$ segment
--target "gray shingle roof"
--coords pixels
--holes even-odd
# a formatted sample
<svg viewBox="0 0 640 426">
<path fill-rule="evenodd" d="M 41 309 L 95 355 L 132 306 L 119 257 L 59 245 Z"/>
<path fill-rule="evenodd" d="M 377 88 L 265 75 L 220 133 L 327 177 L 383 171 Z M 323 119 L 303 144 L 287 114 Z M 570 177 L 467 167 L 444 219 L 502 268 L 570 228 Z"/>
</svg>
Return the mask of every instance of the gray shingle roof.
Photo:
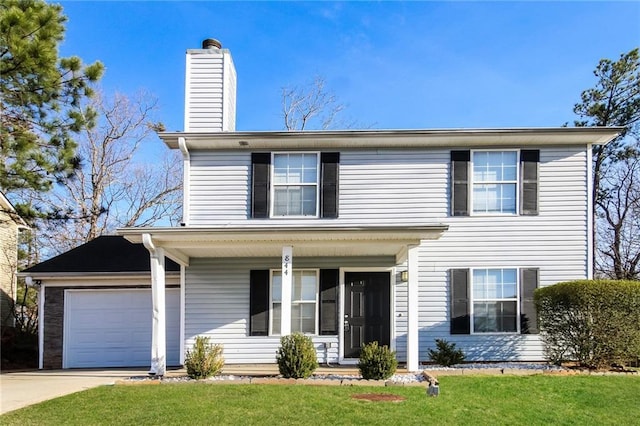
<svg viewBox="0 0 640 426">
<path fill-rule="evenodd" d="M 25 273 L 76 273 L 81 272 L 96 273 L 150 272 L 150 254 L 142 244 L 133 244 L 121 236 L 101 236 L 93 240 L 71 250 L 21 271 Z M 165 264 L 166 271 L 180 271 L 179 265 L 170 259 L 166 259 Z"/>
</svg>

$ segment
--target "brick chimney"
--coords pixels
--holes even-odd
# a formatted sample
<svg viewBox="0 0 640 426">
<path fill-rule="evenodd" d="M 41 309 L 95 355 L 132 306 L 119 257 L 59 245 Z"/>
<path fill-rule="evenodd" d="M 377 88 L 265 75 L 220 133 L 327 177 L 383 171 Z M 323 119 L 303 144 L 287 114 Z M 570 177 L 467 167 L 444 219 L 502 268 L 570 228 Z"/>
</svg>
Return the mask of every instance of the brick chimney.
<svg viewBox="0 0 640 426">
<path fill-rule="evenodd" d="M 185 110 L 185 132 L 210 132 L 235 131 L 236 113 L 236 72 L 229 49 L 222 49 L 221 43 L 214 39 L 207 39 L 202 42 L 202 49 L 188 49 L 186 55 Z"/>
</svg>

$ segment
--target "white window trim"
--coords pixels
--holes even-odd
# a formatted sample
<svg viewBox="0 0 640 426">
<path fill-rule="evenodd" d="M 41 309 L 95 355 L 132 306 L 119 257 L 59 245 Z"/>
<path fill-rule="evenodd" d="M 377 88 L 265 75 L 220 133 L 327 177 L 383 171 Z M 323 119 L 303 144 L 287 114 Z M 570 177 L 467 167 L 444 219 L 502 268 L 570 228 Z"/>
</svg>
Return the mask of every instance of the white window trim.
<svg viewBox="0 0 640 426">
<path fill-rule="evenodd" d="M 469 284 L 470 306 L 469 310 L 470 314 L 470 334 L 481 335 L 515 335 L 521 333 L 521 328 L 520 319 L 521 314 L 520 310 L 521 306 L 520 282 L 521 278 L 520 268 L 509 266 L 493 266 L 491 267 L 484 267 L 470 268 L 469 279 Z M 478 302 L 495 301 L 516 301 L 516 331 L 510 332 L 501 332 L 497 331 L 493 332 L 476 332 L 474 329 L 475 320 L 474 304 L 477 300 Z M 475 299 L 474 294 L 474 271 L 478 271 L 495 270 L 515 270 L 516 274 L 516 298 L 490 299 Z"/>
<path fill-rule="evenodd" d="M 308 272 L 310 271 L 315 273 L 316 280 L 315 301 L 315 330 L 313 334 L 309 333 L 304 333 L 305 335 L 312 336 L 319 336 L 319 290 L 320 286 L 319 277 L 320 270 L 316 268 L 300 268 L 298 269 L 292 269 L 292 273 L 299 272 Z M 280 332 L 277 334 L 273 333 L 273 278 L 276 273 L 282 273 L 282 269 L 271 269 L 269 279 L 269 325 L 268 336 L 281 336 Z M 293 299 L 293 288 L 292 290 L 292 307 L 295 301 Z M 297 303 L 312 303 L 309 301 L 305 301 Z"/>
<path fill-rule="evenodd" d="M 520 149 L 478 149 L 470 151 L 469 172 L 468 170 L 469 176 L 469 214 L 472 216 L 517 216 L 521 214 L 520 209 L 520 176 L 521 172 L 520 153 Z M 477 182 L 479 184 L 508 184 L 515 183 L 515 209 L 514 213 L 504 212 L 476 212 L 474 209 L 474 188 L 476 183 L 474 176 L 474 154 L 482 152 L 516 152 L 516 181 L 489 181 Z"/>
<path fill-rule="evenodd" d="M 279 219 L 277 218 L 286 219 L 291 218 L 314 219 L 319 218 L 320 214 L 320 189 L 321 184 L 320 179 L 321 175 L 320 152 L 318 151 L 279 151 L 277 152 L 271 152 L 271 166 L 269 172 L 269 192 L 269 217 Z M 297 215 L 274 215 L 275 191 L 275 186 L 294 186 L 294 184 L 274 184 L 275 157 L 277 155 L 286 155 L 289 154 L 312 154 L 316 156 L 316 184 L 311 184 L 305 183 L 295 184 L 295 186 L 316 186 L 315 215 L 313 216 Z"/>
</svg>

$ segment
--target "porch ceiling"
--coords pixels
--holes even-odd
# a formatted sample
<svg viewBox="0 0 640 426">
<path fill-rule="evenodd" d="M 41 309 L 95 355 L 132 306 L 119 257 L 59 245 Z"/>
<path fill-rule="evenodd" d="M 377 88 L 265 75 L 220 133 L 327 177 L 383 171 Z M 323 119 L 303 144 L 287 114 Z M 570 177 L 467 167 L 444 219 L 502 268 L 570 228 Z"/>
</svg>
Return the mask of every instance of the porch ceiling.
<svg viewBox="0 0 640 426">
<path fill-rule="evenodd" d="M 280 227 L 206 228 L 183 227 L 179 228 L 121 228 L 117 232 L 133 243 L 142 243 L 142 234 L 150 234 L 155 246 L 164 249 L 167 256 L 173 260 L 187 266 L 190 258 L 205 257 L 280 257 L 283 246 L 293 246 L 295 257 L 331 257 L 354 256 L 395 256 L 398 261 L 403 261 L 408 246 L 417 245 L 423 240 L 437 239 L 448 229 L 447 225 L 439 224 L 428 226 L 344 227 L 308 227 L 302 228 Z"/>
</svg>

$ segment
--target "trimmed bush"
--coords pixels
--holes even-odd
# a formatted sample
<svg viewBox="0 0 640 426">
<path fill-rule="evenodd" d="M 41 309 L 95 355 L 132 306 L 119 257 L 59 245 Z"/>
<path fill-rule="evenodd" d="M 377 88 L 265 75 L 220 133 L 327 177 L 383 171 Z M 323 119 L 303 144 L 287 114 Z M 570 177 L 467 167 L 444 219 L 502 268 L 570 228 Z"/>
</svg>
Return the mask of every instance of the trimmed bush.
<svg viewBox="0 0 640 426">
<path fill-rule="evenodd" d="M 450 343 L 443 339 L 435 339 L 437 350 L 429 349 L 429 356 L 432 361 L 439 365 L 448 367 L 453 365 L 463 363 L 465 356 L 461 349 L 456 349 L 456 343 Z"/>
<path fill-rule="evenodd" d="M 224 365 L 224 359 L 222 356 L 223 347 L 217 344 L 214 345 L 209 342 L 209 337 L 197 336 L 191 350 L 186 351 L 185 366 L 189 377 L 197 380 L 204 379 L 220 373 Z"/>
<path fill-rule="evenodd" d="M 625 364 L 640 357 L 640 281 L 588 280 L 580 280 L 560 283 L 552 286 L 537 289 L 534 296 L 538 314 L 541 338 L 545 346 L 545 355 L 550 362 L 559 364 L 563 361 L 578 361 L 582 367 L 599 368 L 607 367 L 615 363 Z"/>
<path fill-rule="evenodd" d="M 310 377 L 318 366 L 316 351 L 311 338 L 301 333 L 293 333 L 293 334 L 282 337 L 280 341 L 281 347 L 278 349 L 276 357 L 280 374 L 286 378 L 306 378 Z"/>
<path fill-rule="evenodd" d="M 396 352 L 390 350 L 388 346 L 379 346 L 377 340 L 367 344 L 362 348 L 358 364 L 358 368 L 363 378 L 369 380 L 381 380 L 390 378 L 395 372 L 397 367 Z"/>
</svg>

